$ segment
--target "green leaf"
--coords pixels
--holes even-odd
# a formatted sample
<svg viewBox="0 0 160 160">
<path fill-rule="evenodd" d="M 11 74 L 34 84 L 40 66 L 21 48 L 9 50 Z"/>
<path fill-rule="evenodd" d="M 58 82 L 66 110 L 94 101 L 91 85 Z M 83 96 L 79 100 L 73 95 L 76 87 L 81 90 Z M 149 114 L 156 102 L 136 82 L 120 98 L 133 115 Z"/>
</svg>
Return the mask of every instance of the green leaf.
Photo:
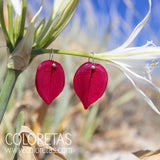
<svg viewBox="0 0 160 160">
<path fill-rule="evenodd" d="M 20 16 L 17 14 L 16 13 L 15 19 L 14 32 L 14 41 L 16 42 L 19 34 L 20 24 L 19 26 L 20 22 Z"/>
<path fill-rule="evenodd" d="M 0 0 L 0 20 L 1 26 L 3 33 L 5 39 L 8 47 L 10 50 L 10 52 L 12 52 L 14 48 L 12 43 L 11 42 L 9 35 L 7 31 L 4 19 L 4 15 L 3 12 L 4 14 L 3 9 L 3 0 Z"/>
<path fill-rule="evenodd" d="M 59 1 L 55 0 L 54 0 L 54 4 L 53 7 L 52 12 L 48 21 L 46 25 L 36 41 L 35 45 L 36 44 L 39 44 L 46 34 L 51 26 L 53 22 L 58 15 L 61 10 L 62 7 L 63 9 L 63 4 L 65 0 L 57 0 Z"/>
<path fill-rule="evenodd" d="M 11 3 L 10 0 L 7 1 L 8 15 L 9 29 L 8 33 L 9 31 L 9 36 L 12 43 L 13 45 L 14 43 L 13 30 L 13 8 Z"/>
<path fill-rule="evenodd" d="M 27 5 L 27 0 L 23 0 L 22 5 L 22 10 L 21 23 L 20 22 L 21 26 L 20 24 L 19 34 L 18 38 L 16 43 L 17 43 L 23 38 L 25 26 L 26 13 Z"/>
<path fill-rule="evenodd" d="M 35 31 L 34 42 L 37 40 L 37 37 L 38 39 L 45 25 L 45 23 L 46 19 L 44 17 L 37 27 Z"/>
<path fill-rule="evenodd" d="M 80 0 L 68 0 L 63 9 L 56 20 L 54 22 L 51 28 L 43 40 L 38 40 L 34 45 L 34 47 L 41 48 L 46 48 L 48 47 L 50 43 L 52 43 L 63 30 L 68 24 L 72 18 L 78 5 Z"/>
</svg>

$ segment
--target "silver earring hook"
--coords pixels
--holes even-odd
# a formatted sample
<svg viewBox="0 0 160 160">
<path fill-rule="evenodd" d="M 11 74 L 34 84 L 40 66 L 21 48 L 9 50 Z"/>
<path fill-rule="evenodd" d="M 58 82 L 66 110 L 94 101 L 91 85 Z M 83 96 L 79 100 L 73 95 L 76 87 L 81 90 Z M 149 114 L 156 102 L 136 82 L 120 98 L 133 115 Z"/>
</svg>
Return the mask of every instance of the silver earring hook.
<svg viewBox="0 0 160 160">
<path fill-rule="evenodd" d="M 94 52 L 91 52 L 92 56 L 92 62 L 94 65 Z M 89 57 L 88 60 L 89 63 L 91 58 L 91 57 Z"/>
<path fill-rule="evenodd" d="M 54 52 L 53 48 L 52 50 L 51 48 L 52 51 L 50 55 L 49 53 L 49 60 L 53 60 Z"/>
<path fill-rule="evenodd" d="M 53 60 L 54 53 L 54 49 L 52 47 L 52 51 L 50 55 L 49 53 L 49 60 Z M 56 66 L 56 63 L 54 61 L 52 65 L 55 69 Z"/>
<path fill-rule="evenodd" d="M 92 61 L 92 66 L 91 67 L 93 71 L 95 68 L 94 56 L 94 52 L 90 52 L 93 54 Z"/>
<path fill-rule="evenodd" d="M 93 65 L 94 63 L 94 52 L 90 52 L 93 54 L 92 61 Z"/>
</svg>

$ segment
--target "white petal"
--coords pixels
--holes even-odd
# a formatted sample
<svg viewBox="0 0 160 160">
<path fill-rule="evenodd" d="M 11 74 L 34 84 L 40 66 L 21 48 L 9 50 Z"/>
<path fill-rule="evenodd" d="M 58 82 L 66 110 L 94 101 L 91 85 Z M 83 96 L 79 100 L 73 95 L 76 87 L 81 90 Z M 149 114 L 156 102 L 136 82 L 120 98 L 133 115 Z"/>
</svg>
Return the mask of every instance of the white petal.
<svg viewBox="0 0 160 160">
<path fill-rule="evenodd" d="M 145 100 L 149 105 L 156 113 L 160 115 L 160 112 L 151 100 L 142 90 L 138 87 L 130 76 L 124 72 L 124 73 L 126 76 L 132 83 L 136 89 Z"/>
<path fill-rule="evenodd" d="M 150 71 L 151 71 L 158 61 L 157 60 L 160 58 L 160 47 L 147 46 L 144 46 L 140 47 L 134 47 L 130 48 L 122 49 L 118 51 L 115 51 L 98 54 L 99 57 L 103 58 L 103 60 L 106 60 L 115 62 L 120 64 L 126 67 L 134 72 L 151 80 L 150 77 Z M 156 60 L 157 62 L 155 64 L 151 65 L 150 63 L 155 60 Z"/>
<path fill-rule="evenodd" d="M 152 5 L 151 0 L 148 0 L 149 4 L 149 10 L 147 14 L 143 20 L 137 25 L 129 37 L 120 47 L 116 48 L 116 50 L 122 49 L 128 47 L 133 41 L 142 29 L 148 20 L 150 16 L 151 12 L 151 3 Z"/>
<path fill-rule="evenodd" d="M 124 73 L 132 83 L 136 89 L 145 100 L 156 113 L 160 114 L 160 113 L 153 102 L 151 100 L 138 86 L 138 84 L 142 84 L 151 89 L 153 89 L 150 91 L 157 91 L 157 93 L 160 93 L 160 88 L 153 83 L 151 79 L 151 71 L 152 67 L 157 67 L 158 63 L 158 61 L 160 58 L 160 47 L 156 47 L 150 46 L 144 45 L 146 46 L 138 47 L 134 47 L 130 48 L 122 49 L 118 52 L 117 53 L 113 52 L 112 51 L 112 55 L 110 51 L 110 55 L 106 54 L 107 55 L 101 54 L 99 54 L 99 56 L 103 56 L 103 59 L 110 61 L 115 66 L 123 71 Z M 156 60 L 156 64 L 154 62 L 153 65 L 150 63 L 154 60 Z"/>
<path fill-rule="evenodd" d="M 21 16 L 22 11 L 21 4 L 20 0 L 11 0 L 12 5 L 16 13 L 20 16 Z"/>
</svg>

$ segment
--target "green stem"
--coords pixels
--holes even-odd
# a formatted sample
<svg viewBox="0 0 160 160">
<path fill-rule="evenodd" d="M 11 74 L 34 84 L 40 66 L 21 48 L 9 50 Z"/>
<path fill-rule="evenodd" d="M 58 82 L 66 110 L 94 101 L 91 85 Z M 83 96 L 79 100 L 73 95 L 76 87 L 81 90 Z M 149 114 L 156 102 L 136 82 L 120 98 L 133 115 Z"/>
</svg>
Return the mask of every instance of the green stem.
<svg viewBox="0 0 160 160">
<path fill-rule="evenodd" d="M 18 77 L 18 76 L 20 73 L 20 71 L 17 71 L 9 69 L 7 75 L 7 76 L 2 89 L 0 93 L 0 124 L 2 120 L 8 104 L 10 97 L 16 81 Z"/>
<path fill-rule="evenodd" d="M 93 58 L 93 53 L 89 52 L 81 52 L 77 51 L 65 50 L 53 49 L 55 50 L 51 49 L 32 49 L 32 59 L 36 56 L 41 54 L 48 53 L 52 53 L 52 52 L 56 54 L 56 53 L 59 54 L 69 55 L 76 56 L 91 58 Z M 99 54 L 94 54 L 94 59 L 105 61 L 109 61 L 107 60 L 105 60 L 98 55 Z"/>
</svg>

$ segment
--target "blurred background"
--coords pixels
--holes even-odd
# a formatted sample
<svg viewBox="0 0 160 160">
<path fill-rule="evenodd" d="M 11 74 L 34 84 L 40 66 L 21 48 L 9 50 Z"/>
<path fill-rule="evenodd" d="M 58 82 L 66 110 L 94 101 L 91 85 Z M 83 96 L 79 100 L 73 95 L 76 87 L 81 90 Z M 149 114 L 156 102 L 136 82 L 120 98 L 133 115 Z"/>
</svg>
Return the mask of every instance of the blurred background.
<svg viewBox="0 0 160 160">
<path fill-rule="evenodd" d="M 9 132 L 15 133 L 16 117 L 20 111 L 24 111 L 25 115 L 25 125 L 29 127 L 36 133 L 40 132 L 45 133 L 50 133 L 54 132 L 63 133 L 71 132 L 71 137 L 72 143 L 70 147 L 73 151 L 65 153 L 70 160 L 98 160 L 102 159 L 107 160 L 135 160 L 138 159 L 130 153 L 140 150 L 148 149 L 153 150 L 160 148 L 159 141 L 160 137 L 159 133 L 160 129 L 160 117 L 149 108 L 148 104 L 141 98 L 132 85 L 119 70 L 109 65 L 104 62 L 96 61 L 97 63 L 101 63 L 107 70 L 109 77 L 108 85 L 106 91 L 103 96 L 86 111 L 83 108 L 82 104 L 76 95 L 73 89 L 73 78 L 74 74 L 80 65 L 89 60 L 86 58 L 69 56 L 65 55 L 59 55 L 55 54 L 54 59 L 62 64 L 65 71 L 66 80 L 64 90 L 61 95 L 56 98 L 51 105 L 47 106 L 38 95 L 35 86 L 35 76 L 38 65 L 44 60 L 49 59 L 49 55 L 41 55 L 36 57 L 28 68 L 20 76 L 17 82 L 14 90 L 3 121 L 3 125 L 0 128 L 1 133 L 0 138 L 0 146 L 4 145 L 4 137 Z M 53 43 L 49 48 L 70 50 L 91 52 L 93 51 L 97 53 L 112 49 L 117 47 L 125 41 L 135 27 L 144 17 L 148 10 L 148 1 L 146 0 L 96 0 L 81 0 L 76 12 L 71 22 L 67 27 Z M 159 12 L 160 4 L 159 0 L 153 0 L 152 12 L 148 23 L 134 41 L 133 46 L 140 46 L 146 44 L 147 40 L 152 40 L 156 45 L 160 45 L 160 16 Z M 1 52 L 0 57 L 0 89 L 3 83 L 6 72 L 7 57 L 4 53 L 5 48 L 0 48 Z M 40 7 L 40 0 L 28 1 L 27 16 L 28 22 Z M 44 7 L 39 19 L 46 17 L 48 19 L 52 10 L 53 0 L 44 1 Z M 55 158 L 52 154 L 38 155 L 39 159 L 48 160 Z M 154 101 L 158 103 L 159 98 L 153 93 L 146 90 L 144 85 L 144 88 L 150 95 Z M 159 72 L 153 72 L 153 78 L 160 86 L 159 79 Z M 8 159 L 9 155 L 4 152 L 0 154 L 0 159 Z M 0 45 L 5 45 L 3 37 L 1 32 L 0 37 Z"/>
</svg>

